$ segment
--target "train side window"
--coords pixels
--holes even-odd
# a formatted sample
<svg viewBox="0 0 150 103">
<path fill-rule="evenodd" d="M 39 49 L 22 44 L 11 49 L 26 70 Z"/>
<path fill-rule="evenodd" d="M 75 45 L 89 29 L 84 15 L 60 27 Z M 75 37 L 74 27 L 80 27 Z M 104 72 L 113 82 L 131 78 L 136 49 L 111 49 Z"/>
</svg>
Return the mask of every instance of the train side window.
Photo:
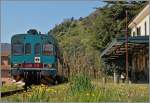
<svg viewBox="0 0 150 103">
<path fill-rule="evenodd" d="M 23 44 L 12 44 L 12 54 L 15 55 L 23 55 L 24 53 L 24 48 Z"/>
<path fill-rule="evenodd" d="M 53 45 L 51 44 L 44 44 L 43 47 L 43 54 L 46 55 L 52 55 L 53 53 Z"/>
<path fill-rule="evenodd" d="M 31 54 L 31 44 L 30 43 L 26 43 L 25 46 L 25 54 Z"/>
<path fill-rule="evenodd" d="M 41 50 L 41 46 L 40 43 L 36 43 L 34 49 L 35 55 L 39 55 Z"/>
</svg>

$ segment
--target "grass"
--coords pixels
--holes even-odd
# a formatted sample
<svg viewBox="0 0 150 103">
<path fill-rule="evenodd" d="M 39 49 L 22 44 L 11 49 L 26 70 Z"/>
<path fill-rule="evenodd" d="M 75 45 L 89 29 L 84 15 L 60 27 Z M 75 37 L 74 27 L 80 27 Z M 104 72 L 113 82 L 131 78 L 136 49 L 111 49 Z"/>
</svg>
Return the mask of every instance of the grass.
<svg viewBox="0 0 150 103">
<path fill-rule="evenodd" d="M 83 76 L 78 76 L 72 79 L 72 82 L 70 82 L 66 84 L 57 85 L 57 86 L 48 87 L 44 85 L 39 86 L 35 86 L 31 87 L 33 88 L 32 92 L 25 92 L 19 95 L 19 94 L 14 95 L 9 97 L 3 98 L 1 99 L 4 101 L 13 101 L 17 102 L 18 101 L 23 102 L 21 101 L 28 102 L 35 102 L 39 101 L 46 102 L 101 102 L 99 101 L 108 102 L 148 102 L 148 96 L 149 98 L 148 91 L 148 84 L 117 84 L 109 83 L 103 84 L 99 82 L 93 81 L 92 82 L 87 78 L 82 75 Z"/>
<path fill-rule="evenodd" d="M 91 83 L 91 82 L 90 78 L 82 74 L 78 75 L 77 75 L 72 78 L 71 78 L 70 82 L 71 80 L 70 85 L 70 93 L 73 95 L 77 94 L 75 93 L 83 92 L 89 90 L 93 90 L 94 87 Z"/>
</svg>

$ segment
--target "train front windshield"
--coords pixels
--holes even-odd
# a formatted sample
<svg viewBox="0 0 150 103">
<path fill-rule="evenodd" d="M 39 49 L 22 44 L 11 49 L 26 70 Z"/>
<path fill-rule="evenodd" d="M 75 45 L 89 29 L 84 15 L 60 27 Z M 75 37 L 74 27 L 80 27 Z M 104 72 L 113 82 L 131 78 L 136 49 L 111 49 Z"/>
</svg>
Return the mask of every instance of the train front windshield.
<svg viewBox="0 0 150 103">
<path fill-rule="evenodd" d="M 24 48 L 23 44 L 12 44 L 12 54 L 15 55 L 22 55 L 24 52 Z"/>
<path fill-rule="evenodd" d="M 54 53 L 53 49 L 53 45 L 51 44 L 44 44 L 43 47 L 43 55 L 53 55 L 53 51 Z"/>
<path fill-rule="evenodd" d="M 27 43 L 25 45 L 25 49 L 23 44 L 12 44 L 12 55 L 23 55 L 24 53 L 24 48 L 25 50 L 25 54 L 31 54 L 31 44 Z M 55 54 L 54 53 L 54 48 L 52 44 L 44 44 L 42 45 L 43 49 L 42 48 L 43 55 L 48 56 Z M 39 55 L 40 54 L 41 46 L 38 42 L 36 45 L 35 43 L 34 50 L 35 55 Z"/>
</svg>

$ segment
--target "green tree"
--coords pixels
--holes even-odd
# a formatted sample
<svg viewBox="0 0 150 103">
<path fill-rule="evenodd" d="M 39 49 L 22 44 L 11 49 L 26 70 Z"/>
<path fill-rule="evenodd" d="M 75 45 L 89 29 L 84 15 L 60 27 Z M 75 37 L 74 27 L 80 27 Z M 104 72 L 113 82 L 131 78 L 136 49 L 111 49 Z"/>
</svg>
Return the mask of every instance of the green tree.
<svg viewBox="0 0 150 103">
<path fill-rule="evenodd" d="M 99 54 L 100 56 L 100 51 L 104 48 L 117 36 L 123 36 L 125 32 L 121 31 L 124 30 L 126 25 L 125 20 L 126 16 L 124 11 L 128 10 L 128 22 L 138 13 L 139 13 L 141 9 L 147 3 L 145 2 L 136 2 L 134 1 L 130 2 L 126 2 L 120 1 L 122 2 L 106 2 L 108 3 L 104 7 L 98 8 L 88 16 L 84 18 L 80 17 L 79 20 L 74 19 L 73 17 L 69 19 L 65 19 L 61 24 L 57 25 L 51 30 L 50 29 L 49 34 L 53 34 L 58 40 L 59 44 L 62 49 L 64 57 L 68 62 L 67 61 L 68 65 L 72 68 L 70 70 L 73 72 L 78 72 L 80 71 L 88 73 L 88 71 L 93 72 L 89 67 L 97 71 L 103 71 L 103 64 L 101 64 Z M 132 3 L 132 5 L 126 5 L 127 3 L 130 4 Z"/>
</svg>

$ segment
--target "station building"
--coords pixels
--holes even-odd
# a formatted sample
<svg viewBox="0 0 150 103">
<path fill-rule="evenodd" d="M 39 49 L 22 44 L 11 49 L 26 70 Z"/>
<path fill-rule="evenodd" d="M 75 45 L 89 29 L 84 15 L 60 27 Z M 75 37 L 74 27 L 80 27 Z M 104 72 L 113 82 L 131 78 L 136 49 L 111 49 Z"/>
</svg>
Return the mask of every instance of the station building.
<svg viewBox="0 0 150 103">
<path fill-rule="evenodd" d="M 9 74 L 10 70 L 10 63 L 9 59 L 10 51 L 10 44 L 5 43 L 1 43 L 1 79 L 2 83 L 10 83 L 10 72 Z"/>
<path fill-rule="evenodd" d="M 120 75 L 122 71 L 123 72 L 128 73 L 128 76 L 128 77 L 131 82 L 138 83 L 148 83 L 149 81 L 149 38 L 150 28 L 149 19 L 150 21 L 149 12 L 149 4 L 147 4 L 141 12 L 137 15 L 136 14 L 135 18 L 129 23 L 128 28 L 132 29 L 131 30 L 131 34 L 128 38 L 128 43 L 127 41 L 128 49 L 127 47 L 128 53 L 128 68 L 126 71 L 126 38 L 124 37 L 118 37 L 113 40 L 106 48 L 101 54 L 101 57 L 104 62 L 106 66 L 105 70 L 106 69 L 112 69 L 114 72 L 114 78 L 116 74 Z M 127 71 L 128 69 L 128 72 Z"/>
</svg>

